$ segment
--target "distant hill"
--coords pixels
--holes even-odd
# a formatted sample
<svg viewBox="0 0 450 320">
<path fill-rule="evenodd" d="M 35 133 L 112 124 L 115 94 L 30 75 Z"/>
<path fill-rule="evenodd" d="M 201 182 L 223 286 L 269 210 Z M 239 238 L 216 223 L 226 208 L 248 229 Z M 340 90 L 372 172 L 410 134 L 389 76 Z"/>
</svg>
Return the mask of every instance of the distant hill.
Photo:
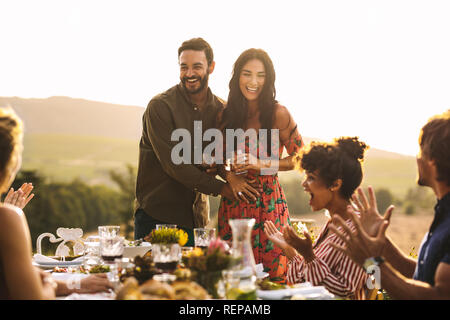
<svg viewBox="0 0 450 320">
<path fill-rule="evenodd" d="M 15 97 L 0 97 L 0 106 L 4 106 L 11 105 L 24 122 L 25 126 L 26 134 L 60 134 L 93 136 L 134 140 L 139 139 L 141 134 L 142 127 L 141 118 L 145 109 L 141 107 L 120 105 L 65 97 L 52 97 L 45 99 L 27 99 Z"/>
<path fill-rule="evenodd" d="M 138 145 L 142 129 L 142 115 L 145 109 L 141 107 L 120 105 L 65 97 L 52 97 L 45 99 L 27 99 L 15 97 L 0 97 L 0 106 L 12 106 L 23 120 L 25 125 L 23 169 L 37 169 L 45 175 L 55 180 L 69 181 L 78 177 L 89 183 L 103 183 L 110 184 L 108 170 L 123 170 L 126 164 L 137 166 Z M 377 149 L 369 149 L 364 165 L 365 169 L 364 185 L 371 184 L 377 187 L 387 187 L 398 196 L 402 196 L 410 186 L 415 185 L 416 169 L 415 158 Z M 280 173 L 281 182 L 295 179 L 299 180 L 300 174 L 296 172 Z M 304 137 L 306 143 L 315 139 Z"/>
</svg>

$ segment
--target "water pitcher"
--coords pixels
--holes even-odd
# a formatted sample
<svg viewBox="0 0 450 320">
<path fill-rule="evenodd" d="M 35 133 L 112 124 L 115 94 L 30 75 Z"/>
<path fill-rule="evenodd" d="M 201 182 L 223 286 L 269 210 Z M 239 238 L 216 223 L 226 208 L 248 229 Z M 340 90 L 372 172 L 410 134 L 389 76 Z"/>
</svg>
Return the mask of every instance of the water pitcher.
<svg viewBox="0 0 450 320">
<path fill-rule="evenodd" d="M 251 241 L 251 235 L 252 229 L 255 223 L 255 219 L 230 219 L 229 223 L 231 227 L 233 236 L 232 245 L 232 255 L 235 257 L 242 257 L 241 263 L 237 265 L 234 269 L 242 274 L 242 278 L 256 276 L 256 272 L 255 261 L 252 248 Z"/>
</svg>

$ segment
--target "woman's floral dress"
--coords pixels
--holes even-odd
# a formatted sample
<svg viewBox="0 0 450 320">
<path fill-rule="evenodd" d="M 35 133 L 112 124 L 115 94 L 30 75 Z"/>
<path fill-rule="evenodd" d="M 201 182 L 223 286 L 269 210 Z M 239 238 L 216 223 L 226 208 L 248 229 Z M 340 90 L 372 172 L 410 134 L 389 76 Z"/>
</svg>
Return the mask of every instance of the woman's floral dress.
<svg viewBox="0 0 450 320">
<path fill-rule="evenodd" d="M 277 229 L 282 230 L 285 225 L 290 225 L 289 213 L 285 196 L 276 173 L 271 175 L 261 175 L 253 170 L 251 170 L 246 174 L 251 178 L 256 178 L 263 191 L 260 197 L 254 202 L 246 203 L 242 201 L 234 201 L 222 196 L 218 213 L 218 225 L 219 235 L 223 240 L 232 241 L 232 231 L 228 221 L 232 219 L 254 218 L 256 220 L 252 232 L 251 240 L 252 244 L 254 257 L 257 264 L 262 263 L 264 267 L 264 272 L 268 272 L 271 280 L 280 283 L 285 283 L 288 259 L 283 254 L 281 249 L 274 245 L 267 237 L 264 232 L 264 223 L 269 220 L 273 222 Z M 299 151 L 303 146 L 303 141 L 296 126 L 290 136 L 290 139 L 283 144 L 279 143 L 279 151 L 280 159 L 284 147 L 289 155 L 293 155 Z M 268 148 L 258 142 L 253 144 L 246 140 L 246 151 L 256 156 L 263 150 Z M 272 147 L 272 152 L 277 149 L 276 143 Z"/>
</svg>

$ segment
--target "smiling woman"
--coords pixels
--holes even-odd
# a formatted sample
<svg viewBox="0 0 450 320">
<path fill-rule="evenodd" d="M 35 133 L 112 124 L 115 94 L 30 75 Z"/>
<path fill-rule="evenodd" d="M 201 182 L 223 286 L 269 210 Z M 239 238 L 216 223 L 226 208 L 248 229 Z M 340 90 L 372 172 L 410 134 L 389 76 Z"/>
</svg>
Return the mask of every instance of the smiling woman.
<svg viewBox="0 0 450 320">
<path fill-rule="evenodd" d="M 278 171 L 288 171 L 294 169 L 293 156 L 303 147 L 303 141 L 296 124 L 287 108 L 276 101 L 275 78 L 275 70 L 271 59 L 265 50 L 252 48 L 241 53 L 234 65 L 232 77 L 229 83 L 230 90 L 226 107 L 223 112 L 219 126 L 225 134 L 234 130 L 238 142 L 238 146 L 227 139 L 226 144 L 227 157 L 237 155 L 237 159 L 231 167 L 231 171 L 226 171 L 223 175 L 231 187 L 238 202 L 226 197 L 222 197 L 218 214 L 219 230 L 220 237 L 226 240 L 231 240 L 232 236 L 231 228 L 229 224 L 229 219 L 254 218 L 256 222 L 252 232 L 253 253 L 257 264 L 262 263 L 264 267 L 264 271 L 269 273 L 272 281 L 285 282 L 287 259 L 280 249 L 274 247 L 272 242 L 267 238 L 263 230 L 264 222 L 270 220 L 280 228 L 290 224 L 287 203 L 284 193 L 278 179 Z M 247 187 L 247 181 L 252 181 L 259 191 Z M 284 147 L 289 155 L 282 157 Z M 266 139 L 260 138 L 267 132 Z M 256 134 L 247 136 L 250 131 Z"/>
</svg>

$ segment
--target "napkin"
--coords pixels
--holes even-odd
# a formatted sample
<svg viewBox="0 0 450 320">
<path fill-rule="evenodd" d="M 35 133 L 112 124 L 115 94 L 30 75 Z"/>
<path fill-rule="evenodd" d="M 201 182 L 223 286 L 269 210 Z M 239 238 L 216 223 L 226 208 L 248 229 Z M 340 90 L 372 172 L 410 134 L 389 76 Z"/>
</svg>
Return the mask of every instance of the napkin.
<svg viewBox="0 0 450 320">
<path fill-rule="evenodd" d="M 33 256 L 34 262 L 39 263 L 57 263 L 62 261 L 57 260 L 41 254 L 36 254 Z M 71 261 L 73 262 L 81 262 L 83 259 L 83 257 L 79 257 L 73 260 Z"/>
<path fill-rule="evenodd" d="M 255 267 L 257 273 L 262 273 L 264 269 L 263 265 L 261 262 L 259 265 L 258 263 Z"/>
</svg>

